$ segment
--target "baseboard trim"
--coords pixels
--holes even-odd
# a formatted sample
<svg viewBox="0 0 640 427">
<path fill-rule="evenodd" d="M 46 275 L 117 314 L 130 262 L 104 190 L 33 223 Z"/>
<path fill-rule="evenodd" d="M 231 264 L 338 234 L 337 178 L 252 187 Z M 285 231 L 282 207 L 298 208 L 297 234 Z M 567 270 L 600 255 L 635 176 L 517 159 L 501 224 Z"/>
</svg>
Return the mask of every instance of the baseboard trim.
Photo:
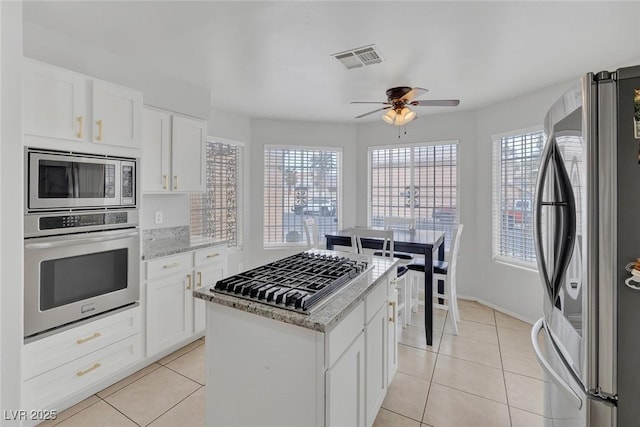
<svg viewBox="0 0 640 427">
<path fill-rule="evenodd" d="M 464 295 L 458 295 L 458 299 L 470 301 L 474 301 L 483 305 L 485 305 L 504 314 L 508 315 L 522 321 L 527 323 L 533 325 L 537 319 L 529 319 L 517 313 L 515 313 L 498 305 L 483 299 L 477 297 Z"/>
</svg>

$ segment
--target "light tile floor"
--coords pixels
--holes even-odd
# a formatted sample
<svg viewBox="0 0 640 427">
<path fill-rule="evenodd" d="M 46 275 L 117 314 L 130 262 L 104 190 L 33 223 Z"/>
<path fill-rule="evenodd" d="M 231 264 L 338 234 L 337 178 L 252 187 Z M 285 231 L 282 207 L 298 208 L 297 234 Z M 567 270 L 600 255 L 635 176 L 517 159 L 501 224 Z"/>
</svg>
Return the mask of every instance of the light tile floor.
<svg viewBox="0 0 640 427">
<path fill-rule="evenodd" d="M 544 403 L 542 372 L 537 363 L 529 339 L 530 325 L 474 302 L 459 300 L 461 319 L 458 336 L 452 336 L 447 311 L 434 310 L 434 346 L 427 346 L 424 334 L 424 308 L 412 316 L 410 325 L 403 329 L 399 351 L 399 367 L 373 427 L 450 427 L 498 427 L 503 426 L 524 427 L 543 426 L 545 419 L 541 416 Z M 80 426 L 204 426 L 204 340 L 197 340 L 59 414 L 56 420 L 48 421 L 40 425 L 65 427 Z"/>
</svg>

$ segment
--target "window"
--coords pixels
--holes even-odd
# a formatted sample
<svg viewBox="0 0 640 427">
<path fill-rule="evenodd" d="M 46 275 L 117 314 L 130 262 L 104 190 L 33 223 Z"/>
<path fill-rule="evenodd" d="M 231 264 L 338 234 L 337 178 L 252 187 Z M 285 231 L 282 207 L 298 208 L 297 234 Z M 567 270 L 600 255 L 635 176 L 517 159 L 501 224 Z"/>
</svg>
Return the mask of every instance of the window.
<svg viewBox="0 0 640 427">
<path fill-rule="evenodd" d="M 444 230 L 446 234 L 446 245 L 450 243 L 451 233 L 458 223 L 457 194 L 457 142 L 445 142 L 434 145 L 417 145 L 395 146 L 391 148 L 369 148 L 369 225 L 383 227 L 385 216 L 416 218 L 416 229 L 429 229 Z"/>
<path fill-rule="evenodd" d="M 540 131 L 522 131 L 515 134 L 494 137 L 494 213 L 493 217 L 494 239 L 494 258 L 504 261 L 535 268 L 536 259 L 533 232 L 533 208 L 535 187 L 540 160 L 544 144 L 544 134 Z"/>
<path fill-rule="evenodd" d="M 341 177 L 341 151 L 334 149 L 313 149 L 307 148 L 266 146 L 264 152 L 264 247 L 275 246 L 305 244 L 303 219 L 312 216 L 316 218 L 320 236 L 338 230 Z"/>
<path fill-rule="evenodd" d="M 226 143 L 214 141 L 207 141 L 206 150 L 206 192 L 191 195 L 190 225 L 192 238 L 212 239 L 217 242 L 226 244 L 230 246 L 239 246 L 241 242 L 239 223 L 240 212 L 239 208 L 241 176 L 242 147 L 234 143 Z"/>
</svg>

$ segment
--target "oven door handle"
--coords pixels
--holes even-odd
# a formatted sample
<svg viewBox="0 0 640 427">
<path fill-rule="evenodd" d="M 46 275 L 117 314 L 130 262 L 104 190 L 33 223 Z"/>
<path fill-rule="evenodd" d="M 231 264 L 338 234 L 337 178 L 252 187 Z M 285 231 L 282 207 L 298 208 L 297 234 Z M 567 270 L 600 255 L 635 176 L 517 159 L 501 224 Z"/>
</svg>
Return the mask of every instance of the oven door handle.
<svg viewBox="0 0 640 427">
<path fill-rule="evenodd" d="M 72 238 L 74 239 L 65 238 L 65 240 L 52 242 L 32 243 L 25 243 L 25 249 L 44 249 L 60 247 L 88 243 L 102 242 L 116 240 L 131 237 L 137 237 L 140 233 L 136 231 L 134 232 L 121 233 L 108 236 L 98 237 Z"/>
</svg>

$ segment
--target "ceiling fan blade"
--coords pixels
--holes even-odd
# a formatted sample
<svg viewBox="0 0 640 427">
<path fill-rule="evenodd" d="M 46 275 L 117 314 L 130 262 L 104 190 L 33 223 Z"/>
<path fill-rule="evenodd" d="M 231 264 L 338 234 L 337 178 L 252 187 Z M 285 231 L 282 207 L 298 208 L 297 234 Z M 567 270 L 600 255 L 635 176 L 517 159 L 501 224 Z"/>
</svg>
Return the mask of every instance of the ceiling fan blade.
<svg viewBox="0 0 640 427">
<path fill-rule="evenodd" d="M 388 107 L 385 107 L 371 111 L 361 115 L 354 117 L 357 118 L 361 118 L 377 112 L 391 108 L 391 106 L 386 106 Z"/>
<path fill-rule="evenodd" d="M 418 100 L 414 101 L 411 101 L 409 104 L 413 106 L 449 106 L 454 107 L 459 105 L 460 100 Z"/>
<path fill-rule="evenodd" d="M 403 96 L 402 95 L 402 99 L 406 102 L 410 101 L 417 97 L 422 95 L 428 92 L 428 89 L 426 89 L 418 87 L 415 87 L 407 93 Z"/>
<path fill-rule="evenodd" d="M 377 104 L 390 105 L 389 102 L 384 102 L 370 101 L 372 102 L 366 101 L 352 101 L 351 104 Z"/>
</svg>

